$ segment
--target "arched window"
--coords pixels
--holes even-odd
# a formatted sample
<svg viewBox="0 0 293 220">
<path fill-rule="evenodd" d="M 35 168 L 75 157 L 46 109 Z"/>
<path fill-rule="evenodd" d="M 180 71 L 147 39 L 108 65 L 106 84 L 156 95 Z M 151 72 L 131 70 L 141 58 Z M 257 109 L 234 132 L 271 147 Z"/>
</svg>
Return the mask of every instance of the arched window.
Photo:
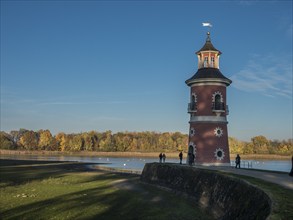
<svg viewBox="0 0 293 220">
<path fill-rule="evenodd" d="M 204 67 L 208 67 L 208 57 L 204 57 Z"/>
<path fill-rule="evenodd" d="M 215 110 L 222 110 L 222 106 L 221 97 L 218 93 L 215 97 Z"/>
<path fill-rule="evenodd" d="M 215 59 L 214 57 L 211 57 L 211 61 L 210 66 L 213 67 L 214 67 Z"/>
<path fill-rule="evenodd" d="M 197 103 L 196 105 L 197 101 L 197 97 L 195 93 L 192 93 L 191 96 L 190 103 L 188 105 L 188 111 L 191 112 L 196 112 L 197 110 Z"/>
<path fill-rule="evenodd" d="M 196 102 L 196 97 L 193 93 L 191 97 L 191 102 L 194 103 Z"/>
<path fill-rule="evenodd" d="M 222 94 L 218 91 L 214 93 L 212 99 L 212 110 L 216 110 L 216 111 L 220 110 L 221 111 L 225 111 L 225 107 Z"/>
<path fill-rule="evenodd" d="M 193 145 L 189 145 L 189 148 L 188 153 L 189 153 L 193 154 L 194 150 Z"/>
<path fill-rule="evenodd" d="M 194 111 L 196 110 L 196 96 L 193 94 L 191 97 L 191 110 Z"/>
<path fill-rule="evenodd" d="M 190 142 L 189 145 L 187 158 L 187 162 L 190 166 L 191 165 L 195 163 L 196 153 L 196 145 L 192 142 Z"/>
</svg>

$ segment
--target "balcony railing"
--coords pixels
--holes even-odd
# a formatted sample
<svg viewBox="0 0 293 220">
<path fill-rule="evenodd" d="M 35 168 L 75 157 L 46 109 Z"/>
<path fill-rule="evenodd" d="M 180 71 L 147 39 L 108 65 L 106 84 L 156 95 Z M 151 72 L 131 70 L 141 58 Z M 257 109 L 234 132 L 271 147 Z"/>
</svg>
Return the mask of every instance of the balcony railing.
<svg viewBox="0 0 293 220">
<path fill-rule="evenodd" d="M 226 116 L 227 115 L 229 114 L 229 110 L 228 105 L 225 105 L 225 104 L 221 102 L 222 103 L 217 103 L 213 102 L 212 105 L 212 111 L 215 112 L 226 112 Z M 195 102 L 190 102 L 192 103 L 188 103 L 188 113 L 193 113 L 197 112 L 197 103 Z"/>
<path fill-rule="evenodd" d="M 192 103 L 188 103 L 188 113 L 197 112 L 197 107 L 196 102 L 190 102 Z"/>
<path fill-rule="evenodd" d="M 226 107 L 224 103 L 222 102 L 213 102 L 212 105 L 212 111 L 219 112 L 223 112 L 227 109 L 224 108 Z"/>
</svg>

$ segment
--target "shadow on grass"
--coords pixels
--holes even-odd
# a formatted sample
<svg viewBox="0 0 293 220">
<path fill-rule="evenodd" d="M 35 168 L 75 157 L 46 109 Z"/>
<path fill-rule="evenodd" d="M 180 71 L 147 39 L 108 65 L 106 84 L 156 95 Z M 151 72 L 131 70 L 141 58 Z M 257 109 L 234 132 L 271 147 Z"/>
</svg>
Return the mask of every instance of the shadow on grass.
<svg viewBox="0 0 293 220">
<path fill-rule="evenodd" d="M 168 192 L 163 191 L 151 186 L 140 183 L 137 176 L 98 171 L 84 172 L 72 165 L 62 163 L 60 165 L 52 163 L 47 164 L 43 163 L 37 163 L 38 166 L 33 166 L 20 164 L 8 169 L 8 166 L 1 167 L 1 173 L 4 169 L 4 181 L 1 177 L 1 182 L 6 181 L 11 181 L 11 185 L 26 183 L 30 180 L 42 181 L 51 177 L 54 179 L 59 178 L 67 181 L 69 177 L 73 179 L 68 186 L 73 188 L 69 191 L 65 185 L 61 189 L 61 193 L 56 193 L 54 186 L 48 182 L 46 189 L 46 182 L 42 182 L 43 186 L 39 186 L 42 190 L 37 198 L 14 198 L 0 215 L 2 219 L 100 219 L 153 219 L 167 220 L 178 219 L 210 219 L 210 217 L 201 211 L 193 204 Z M 56 195 L 45 198 L 45 194 L 55 191 Z M 12 196 L 8 194 L 7 201 L 9 201 Z M 22 186 L 28 188 L 31 184 Z M 33 184 L 40 184 L 38 181 Z M 17 200 L 23 200 L 17 203 Z M 32 163 L 31 165 L 37 165 Z"/>
<path fill-rule="evenodd" d="M 171 201 L 167 198 L 155 192 L 146 193 L 144 190 L 139 191 L 115 190 L 111 190 L 113 186 L 109 185 L 107 186 L 99 187 L 92 189 L 84 190 L 59 196 L 53 198 L 16 207 L 2 213 L 1 212 L 2 219 L 100 219 L 167 219 L 208 219 L 206 216 L 201 218 L 201 214 L 194 208 L 184 210 L 184 207 L 180 204 Z M 186 212 L 183 215 L 182 211 Z"/>
<path fill-rule="evenodd" d="M 1 186 L 10 186 L 17 185 L 25 183 L 36 180 L 41 180 L 46 179 L 52 177 L 61 177 L 65 174 L 69 172 L 93 171 L 86 166 L 93 164 L 91 163 L 65 162 L 53 161 L 43 161 L 21 160 L 12 160 L 0 159 L 0 168 Z"/>
</svg>

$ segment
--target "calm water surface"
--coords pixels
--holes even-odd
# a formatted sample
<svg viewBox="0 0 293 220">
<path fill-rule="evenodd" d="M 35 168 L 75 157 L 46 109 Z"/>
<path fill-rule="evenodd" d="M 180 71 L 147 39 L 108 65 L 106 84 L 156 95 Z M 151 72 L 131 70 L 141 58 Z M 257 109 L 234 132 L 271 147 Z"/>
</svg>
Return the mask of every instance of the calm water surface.
<svg viewBox="0 0 293 220">
<path fill-rule="evenodd" d="M 128 170 L 142 171 L 143 167 L 144 167 L 145 163 L 158 162 L 158 158 L 154 158 L 122 157 L 108 157 L 86 156 L 61 156 L 39 155 L 0 155 L 0 159 L 20 159 L 39 160 L 62 161 L 75 161 L 82 162 L 99 163 L 103 166 Z M 249 163 L 249 167 L 253 169 L 269 170 L 276 171 L 290 172 L 291 168 L 291 160 L 242 160 L 241 166 L 247 168 Z M 179 159 L 167 158 L 166 161 L 168 163 L 179 163 Z"/>
</svg>

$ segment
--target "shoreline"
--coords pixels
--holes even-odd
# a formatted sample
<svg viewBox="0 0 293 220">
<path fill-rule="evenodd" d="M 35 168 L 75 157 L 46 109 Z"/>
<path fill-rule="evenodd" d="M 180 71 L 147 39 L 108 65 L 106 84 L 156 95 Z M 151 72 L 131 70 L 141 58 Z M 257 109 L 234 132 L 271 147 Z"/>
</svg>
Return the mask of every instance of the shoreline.
<svg viewBox="0 0 293 220">
<path fill-rule="evenodd" d="M 70 152 L 52 151 L 48 151 L 40 150 L 42 151 L 33 150 L 35 151 L 17 150 L 5 150 L 1 149 L 0 151 L 0 155 L 44 155 L 49 156 L 47 155 L 56 156 L 89 156 L 93 157 L 97 156 L 106 157 L 142 157 L 147 158 L 154 157 L 158 157 L 158 156 L 160 152 L 95 152 L 86 151 L 76 152 Z M 244 155 L 240 155 L 242 160 L 256 159 L 260 159 L 285 160 L 291 160 L 291 156 L 278 155 L 270 154 L 246 154 L 248 155 L 242 154 Z M 164 152 L 167 156 L 167 158 L 178 158 L 178 156 L 179 152 Z M 236 156 L 236 154 L 230 154 L 230 158 L 232 162 Z"/>
</svg>

